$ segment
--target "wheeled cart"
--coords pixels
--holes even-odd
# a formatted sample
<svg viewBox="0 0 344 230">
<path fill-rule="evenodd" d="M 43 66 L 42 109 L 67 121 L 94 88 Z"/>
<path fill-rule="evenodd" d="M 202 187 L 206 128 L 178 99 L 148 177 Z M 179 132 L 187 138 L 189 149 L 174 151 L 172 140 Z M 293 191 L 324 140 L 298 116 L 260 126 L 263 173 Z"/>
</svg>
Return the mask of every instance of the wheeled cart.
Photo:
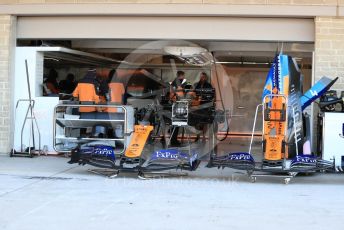
<svg viewBox="0 0 344 230">
<path fill-rule="evenodd" d="M 272 178 L 279 178 L 283 180 L 284 182 L 284 184 L 289 184 L 289 183 L 293 177 L 294 178 L 297 174 L 297 172 L 293 173 L 283 174 L 278 175 L 280 174 L 249 174 L 249 178 L 250 178 L 252 183 L 255 183 L 257 179 L 257 178 L 261 177 Z"/>
<path fill-rule="evenodd" d="M 114 147 L 116 155 L 121 155 L 125 150 L 130 140 L 134 127 L 134 109 L 130 106 L 106 104 L 91 105 L 98 111 L 107 111 L 111 110 L 117 112 L 101 112 L 83 113 L 78 111 L 82 107 L 89 107 L 91 106 L 77 103 L 66 102 L 67 104 L 62 103 L 56 106 L 54 110 L 54 122 L 53 126 L 54 130 L 53 147 L 56 152 L 68 154 L 75 148 L 84 144 L 93 143 L 99 143 Z"/>
<path fill-rule="evenodd" d="M 257 178 L 262 177 L 278 178 L 283 179 L 284 183 L 287 184 L 299 173 L 312 173 L 323 168 L 328 168 L 330 163 L 320 160 L 310 155 L 304 155 L 298 152 L 298 147 L 295 120 L 295 112 L 293 107 L 287 107 L 287 99 L 285 95 L 272 94 L 265 97 L 263 101 L 268 97 L 281 98 L 282 104 L 282 109 L 269 109 L 269 104 L 267 103 L 261 104 L 257 106 L 250 144 L 249 153 L 251 155 L 252 146 L 258 112 L 260 108 L 262 108 L 263 122 L 263 135 L 262 139 L 263 147 L 263 158 L 262 162 L 256 162 L 253 168 L 247 171 L 252 183 L 256 182 Z M 288 121 L 288 117 L 287 108 L 291 110 L 291 119 L 294 128 L 293 132 L 295 143 L 289 143 L 286 141 L 287 131 L 287 127 L 282 126 Z M 287 156 L 286 148 L 291 144 L 295 144 L 296 156 L 290 160 Z M 280 133 L 272 135 L 270 129 L 268 133 L 266 130 L 270 128 L 273 121 L 278 128 Z M 270 146 L 268 146 L 267 138 L 271 138 Z M 277 153 L 279 155 L 278 159 L 273 159 Z M 277 113 L 279 116 L 272 116 Z M 279 136 L 280 135 L 282 137 L 278 140 Z M 280 147 L 277 145 L 283 145 Z"/>
</svg>

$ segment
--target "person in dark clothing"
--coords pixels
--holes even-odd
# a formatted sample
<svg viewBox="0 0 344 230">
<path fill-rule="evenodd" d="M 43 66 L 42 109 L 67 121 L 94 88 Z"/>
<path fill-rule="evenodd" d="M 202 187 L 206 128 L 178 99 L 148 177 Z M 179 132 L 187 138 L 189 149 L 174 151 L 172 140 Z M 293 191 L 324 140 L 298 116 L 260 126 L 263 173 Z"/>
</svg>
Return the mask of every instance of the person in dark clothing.
<svg viewBox="0 0 344 230">
<path fill-rule="evenodd" d="M 71 94 L 72 94 L 77 85 L 76 81 L 75 80 L 75 76 L 71 73 L 69 73 L 66 77 L 66 79 L 61 81 L 60 80 L 59 87 L 62 93 Z"/>
<path fill-rule="evenodd" d="M 46 78 L 43 84 L 43 86 L 44 94 L 48 96 L 54 96 L 59 94 L 60 93 L 59 86 L 57 81 L 58 75 L 57 71 L 55 69 L 51 69 L 49 72 L 47 79 Z"/>
<path fill-rule="evenodd" d="M 107 80 L 97 76 L 96 80 L 97 90 L 98 95 L 102 98 L 102 102 L 105 102 L 106 100 L 106 95 L 107 95 L 109 90 L 108 87 Z"/>
<path fill-rule="evenodd" d="M 97 86 L 96 73 L 96 69 L 89 69 L 85 75 L 78 83 L 90 83 L 95 85 L 96 86 Z"/>
<path fill-rule="evenodd" d="M 185 78 L 185 74 L 183 71 L 179 71 L 178 70 L 176 79 L 171 83 L 170 88 L 170 99 L 174 101 L 179 97 L 179 98 L 184 96 L 184 89 L 187 84 L 187 80 Z"/>
<path fill-rule="evenodd" d="M 204 72 L 203 71 L 200 75 L 200 79 L 199 82 L 196 83 L 194 88 L 195 88 L 196 93 L 199 97 L 199 98 L 201 104 L 210 102 L 209 101 L 209 100 L 213 100 L 215 96 L 215 92 L 213 87 L 208 81 L 208 77 L 206 73 Z M 210 95 L 211 95 L 212 92 L 214 94 L 212 98 Z"/>
<path fill-rule="evenodd" d="M 197 82 L 194 88 L 197 89 L 210 89 L 214 88 L 212 86 L 208 81 L 208 77 L 206 73 L 204 72 L 203 71 L 200 75 L 200 79 L 198 83 Z"/>
<path fill-rule="evenodd" d="M 195 88 L 196 92 L 197 90 L 208 89 L 213 89 L 213 87 L 208 81 L 208 76 L 205 72 L 201 72 L 199 82 L 196 83 L 194 88 Z M 197 124 L 196 127 L 200 130 L 202 130 L 202 141 L 205 142 L 206 140 L 205 134 L 206 132 L 207 126 L 203 124 Z M 205 99 L 203 94 L 199 95 L 199 100 L 200 104 L 207 103 L 209 102 L 209 98 L 208 101 L 206 97 Z M 200 134 L 197 134 L 196 142 L 197 141 L 200 139 Z M 206 114 L 207 109 L 206 107 L 204 113 Z M 202 109 L 198 112 L 202 113 Z"/>
<path fill-rule="evenodd" d="M 116 69 L 111 69 L 108 75 L 108 83 L 111 83 L 113 81 L 117 81 L 117 74 Z"/>
<path fill-rule="evenodd" d="M 185 74 L 183 71 L 179 71 L 178 70 L 176 79 L 171 83 L 170 92 L 170 98 L 172 101 L 176 100 L 185 96 L 185 92 L 184 91 L 187 84 L 187 80 L 185 78 Z M 178 140 L 179 127 L 175 127 L 172 129 L 173 131 L 171 138 L 171 143 L 169 143 L 173 146 L 179 146 L 182 144 Z"/>
<path fill-rule="evenodd" d="M 173 81 L 171 85 L 172 85 L 172 87 L 176 88 L 180 86 L 180 87 L 184 88 L 187 83 L 186 79 L 185 78 L 185 72 L 183 71 L 177 71 L 177 76 L 175 80 Z"/>
</svg>

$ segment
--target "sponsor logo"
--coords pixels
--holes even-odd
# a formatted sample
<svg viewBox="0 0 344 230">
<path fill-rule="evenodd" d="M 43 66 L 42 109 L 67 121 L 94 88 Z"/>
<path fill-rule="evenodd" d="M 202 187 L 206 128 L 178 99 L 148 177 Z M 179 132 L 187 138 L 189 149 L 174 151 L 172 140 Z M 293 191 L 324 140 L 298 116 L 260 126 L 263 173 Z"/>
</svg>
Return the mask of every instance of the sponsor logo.
<svg viewBox="0 0 344 230">
<path fill-rule="evenodd" d="M 277 87 L 277 83 L 276 78 L 277 78 L 276 73 L 277 70 L 278 72 L 278 68 L 276 71 L 276 64 L 275 62 L 273 63 L 272 64 L 273 73 L 272 78 L 272 88 L 273 88 Z"/>
<path fill-rule="evenodd" d="M 278 93 L 282 93 L 282 78 L 281 73 L 282 65 L 281 61 L 283 60 L 281 60 L 282 56 L 278 56 L 278 66 L 277 70 L 278 74 L 277 78 L 278 80 L 277 79 L 277 84 L 276 86 L 278 90 Z"/>
<path fill-rule="evenodd" d="M 82 151 L 84 154 L 88 154 L 102 156 L 108 157 L 109 156 L 113 157 L 114 155 L 114 151 L 112 147 L 104 146 L 93 146 L 95 147 L 91 147 L 83 148 Z"/>
<path fill-rule="evenodd" d="M 109 157 L 114 159 L 115 157 L 114 151 L 112 147 L 106 146 L 94 146 L 90 147 L 82 147 L 80 151 L 82 155 L 88 155 L 92 157 L 100 156 L 101 157 Z"/>
<path fill-rule="evenodd" d="M 109 156 L 113 156 L 113 150 L 111 149 L 99 148 L 95 148 L 94 153 L 96 155 Z"/>
<path fill-rule="evenodd" d="M 229 155 L 229 160 L 251 160 L 251 155 L 245 153 L 241 153 L 239 154 L 233 154 Z"/>
<path fill-rule="evenodd" d="M 155 157 L 157 158 L 166 159 L 178 159 L 180 154 L 177 152 L 172 152 L 168 151 L 164 152 L 158 151 L 155 153 Z"/>
<path fill-rule="evenodd" d="M 317 160 L 316 158 L 312 157 L 300 156 L 296 156 L 296 160 L 294 161 L 301 163 L 311 163 L 316 164 Z"/>
<path fill-rule="evenodd" d="M 318 92 L 313 90 L 309 90 L 310 94 L 313 96 L 318 96 Z"/>
</svg>

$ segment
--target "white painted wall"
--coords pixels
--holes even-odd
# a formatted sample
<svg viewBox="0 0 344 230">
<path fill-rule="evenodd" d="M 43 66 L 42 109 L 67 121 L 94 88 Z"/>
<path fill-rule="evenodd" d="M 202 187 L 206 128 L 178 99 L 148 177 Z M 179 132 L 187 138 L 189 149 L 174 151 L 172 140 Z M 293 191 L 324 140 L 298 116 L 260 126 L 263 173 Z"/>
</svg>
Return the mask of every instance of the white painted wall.
<svg viewBox="0 0 344 230">
<path fill-rule="evenodd" d="M 48 146 L 48 151 L 53 151 L 53 113 L 54 107 L 58 104 L 59 100 L 58 97 L 43 97 L 42 94 L 43 70 L 43 62 L 44 60 L 42 48 L 38 47 L 17 47 L 16 50 L 14 82 L 14 95 L 13 106 L 14 110 L 17 102 L 20 99 L 28 99 L 29 97 L 26 77 L 25 60 L 28 60 L 28 65 L 30 84 L 32 99 L 35 100 L 35 106 L 34 110 L 41 134 L 41 147 L 43 148 L 44 144 Z M 21 129 L 24 122 L 28 102 L 22 102 L 16 111 L 13 111 L 15 115 L 14 142 L 14 148 L 18 151 L 20 151 L 21 143 Z M 23 138 L 23 143 L 27 148 L 29 145 L 29 128 L 30 120 L 27 120 L 27 125 L 25 126 Z M 36 148 L 38 148 L 38 133 L 35 133 L 37 143 Z"/>
</svg>

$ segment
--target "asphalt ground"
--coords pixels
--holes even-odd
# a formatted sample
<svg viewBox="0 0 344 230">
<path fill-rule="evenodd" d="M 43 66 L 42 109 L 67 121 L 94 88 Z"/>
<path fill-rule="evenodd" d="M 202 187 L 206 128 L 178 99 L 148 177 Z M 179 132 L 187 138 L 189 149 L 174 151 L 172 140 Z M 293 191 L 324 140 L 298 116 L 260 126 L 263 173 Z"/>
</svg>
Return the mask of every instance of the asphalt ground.
<svg viewBox="0 0 344 230">
<path fill-rule="evenodd" d="M 41 156 L 32 158 L 11 158 L 7 156 L 0 156 L 0 229 L 32 229 L 36 230 L 57 229 L 216 229 L 284 229 L 292 230 L 342 228 L 344 212 L 344 174 L 336 174 L 326 173 L 322 174 L 300 175 L 292 179 L 288 185 L 284 184 L 282 179 L 273 177 L 258 178 L 256 183 L 252 183 L 246 174 L 237 170 L 226 169 L 220 170 L 216 168 L 208 169 L 203 162 L 196 172 L 188 172 L 188 176 L 164 177 L 147 180 L 139 180 L 136 174 L 124 173 L 113 179 L 88 172 L 94 167 L 67 164 L 68 159 L 64 157 Z"/>
</svg>

